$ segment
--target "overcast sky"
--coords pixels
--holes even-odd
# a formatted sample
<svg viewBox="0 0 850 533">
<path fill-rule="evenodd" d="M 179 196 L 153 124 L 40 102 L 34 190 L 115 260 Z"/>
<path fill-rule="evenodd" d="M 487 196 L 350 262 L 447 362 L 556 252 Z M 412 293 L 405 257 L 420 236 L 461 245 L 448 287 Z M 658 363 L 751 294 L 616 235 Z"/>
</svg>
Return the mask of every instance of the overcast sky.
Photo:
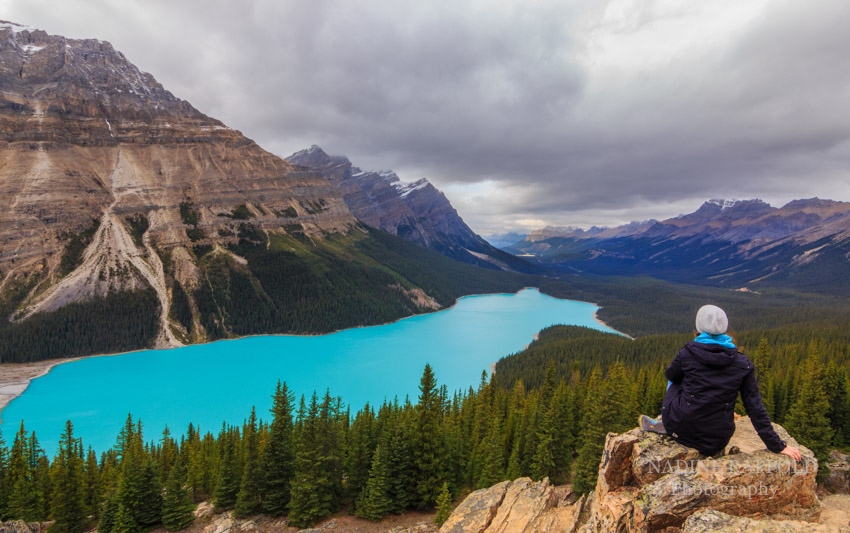
<svg viewBox="0 0 850 533">
<path fill-rule="evenodd" d="M 777 206 L 796 198 L 818 197 L 850 201 L 850 3 L 845 0 L 415 0 L 0 0 L 0 18 L 70 37 L 107 40 L 176 95 L 283 157 L 316 143 L 331 154 L 344 154 L 364 170 L 394 169 L 406 182 L 425 177 L 444 191 L 469 225 L 482 234 L 555 225 L 608 225 L 691 212 L 708 198 L 761 198 Z"/>
</svg>

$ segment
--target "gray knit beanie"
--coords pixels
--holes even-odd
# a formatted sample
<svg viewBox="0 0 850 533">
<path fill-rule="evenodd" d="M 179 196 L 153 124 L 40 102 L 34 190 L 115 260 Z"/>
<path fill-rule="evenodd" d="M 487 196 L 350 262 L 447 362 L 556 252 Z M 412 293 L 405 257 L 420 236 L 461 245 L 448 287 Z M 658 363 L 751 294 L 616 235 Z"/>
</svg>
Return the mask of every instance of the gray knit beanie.
<svg viewBox="0 0 850 533">
<path fill-rule="evenodd" d="M 699 333 L 707 333 L 711 335 L 718 335 L 723 334 L 727 331 L 728 325 L 728 319 L 724 311 L 719 307 L 712 305 L 705 305 L 699 309 L 696 318 L 696 328 Z"/>
</svg>

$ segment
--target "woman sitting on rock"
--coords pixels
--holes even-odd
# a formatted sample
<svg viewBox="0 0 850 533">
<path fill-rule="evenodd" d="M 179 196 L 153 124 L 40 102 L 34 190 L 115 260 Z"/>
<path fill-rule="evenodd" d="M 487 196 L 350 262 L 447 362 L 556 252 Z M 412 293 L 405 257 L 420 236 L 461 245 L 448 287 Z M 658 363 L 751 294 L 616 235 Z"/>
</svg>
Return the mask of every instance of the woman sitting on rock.
<svg viewBox="0 0 850 533">
<path fill-rule="evenodd" d="M 663 403 L 661 420 L 656 420 L 642 414 L 640 418 L 640 426 L 644 430 L 667 434 L 683 445 L 697 449 L 702 455 L 711 456 L 723 451 L 735 431 L 734 409 L 739 391 L 748 415 L 759 436 L 770 451 L 787 455 L 797 461 L 802 459 L 801 451 L 785 444 L 775 432 L 762 401 L 755 376 L 754 365 L 746 356 L 739 352 L 732 338 L 726 334 L 729 322 L 724 311 L 713 305 L 705 305 L 697 312 L 696 323 L 698 335 L 681 349 L 665 372 L 669 384 Z"/>
</svg>

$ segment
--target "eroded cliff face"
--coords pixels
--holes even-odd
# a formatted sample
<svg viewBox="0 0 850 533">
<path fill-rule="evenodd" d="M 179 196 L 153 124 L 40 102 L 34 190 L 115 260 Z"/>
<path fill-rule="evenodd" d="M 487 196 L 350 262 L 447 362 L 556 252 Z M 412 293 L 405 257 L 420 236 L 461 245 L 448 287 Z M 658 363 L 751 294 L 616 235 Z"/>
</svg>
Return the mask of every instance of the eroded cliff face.
<svg viewBox="0 0 850 533">
<path fill-rule="evenodd" d="M 197 282 L 193 250 L 197 245 L 219 248 L 250 232 L 296 233 L 312 237 L 348 232 L 357 223 L 337 189 L 318 173 L 304 171 L 269 153 L 238 132 L 206 116 L 165 90 L 150 74 L 142 73 L 106 41 L 68 39 L 9 23 L 0 23 L 0 291 L 25 284 L 28 292 L 16 319 L 111 291 L 151 286 L 157 290 L 164 313 L 160 345 L 177 343 L 166 326 L 169 298 L 162 257 L 167 256 L 170 274 L 189 289 Z"/>
</svg>

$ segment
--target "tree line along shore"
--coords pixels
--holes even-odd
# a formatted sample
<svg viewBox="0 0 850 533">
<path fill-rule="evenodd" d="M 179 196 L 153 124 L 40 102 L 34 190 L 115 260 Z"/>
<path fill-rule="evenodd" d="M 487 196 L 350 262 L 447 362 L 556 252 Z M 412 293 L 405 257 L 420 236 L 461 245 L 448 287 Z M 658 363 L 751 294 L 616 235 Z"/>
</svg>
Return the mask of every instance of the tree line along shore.
<svg viewBox="0 0 850 533">
<path fill-rule="evenodd" d="M 438 519 L 445 518 L 456 500 L 471 490 L 524 476 L 572 484 L 577 493 L 593 490 L 605 434 L 631 429 L 639 412 L 657 414 L 664 391 L 663 368 L 687 336 L 677 334 L 642 337 L 635 340 L 580 327 L 549 327 L 525 351 L 499 361 L 494 377 L 483 374 L 479 386 L 451 393 L 439 384 L 429 366 L 424 369 L 415 401 L 400 400 L 354 410 L 328 391 L 295 400 L 285 383 L 278 383 L 269 422 L 252 410 L 240 426 L 224 426 L 213 432 L 191 426 L 178 438 L 168 430 L 155 438 L 144 434 L 142 422 L 129 417 L 113 448 L 99 454 L 74 434 L 70 420 L 53 459 L 46 457 L 36 437 L 24 427 L 0 444 L 0 519 L 54 520 L 53 531 L 139 531 L 162 524 L 172 531 L 189 525 L 196 502 L 212 501 L 218 510 L 232 510 L 237 517 L 262 513 L 285 517 L 292 526 L 306 527 L 342 509 L 371 520 L 413 509 L 436 509 Z M 739 333 L 738 340 L 756 364 L 761 391 L 770 414 L 801 443 L 814 451 L 823 466 L 830 449 L 847 447 L 850 437 L 847 363 L 850 358 L 850 334 L 839 327 L 801 327 Z"/>
</svg>

